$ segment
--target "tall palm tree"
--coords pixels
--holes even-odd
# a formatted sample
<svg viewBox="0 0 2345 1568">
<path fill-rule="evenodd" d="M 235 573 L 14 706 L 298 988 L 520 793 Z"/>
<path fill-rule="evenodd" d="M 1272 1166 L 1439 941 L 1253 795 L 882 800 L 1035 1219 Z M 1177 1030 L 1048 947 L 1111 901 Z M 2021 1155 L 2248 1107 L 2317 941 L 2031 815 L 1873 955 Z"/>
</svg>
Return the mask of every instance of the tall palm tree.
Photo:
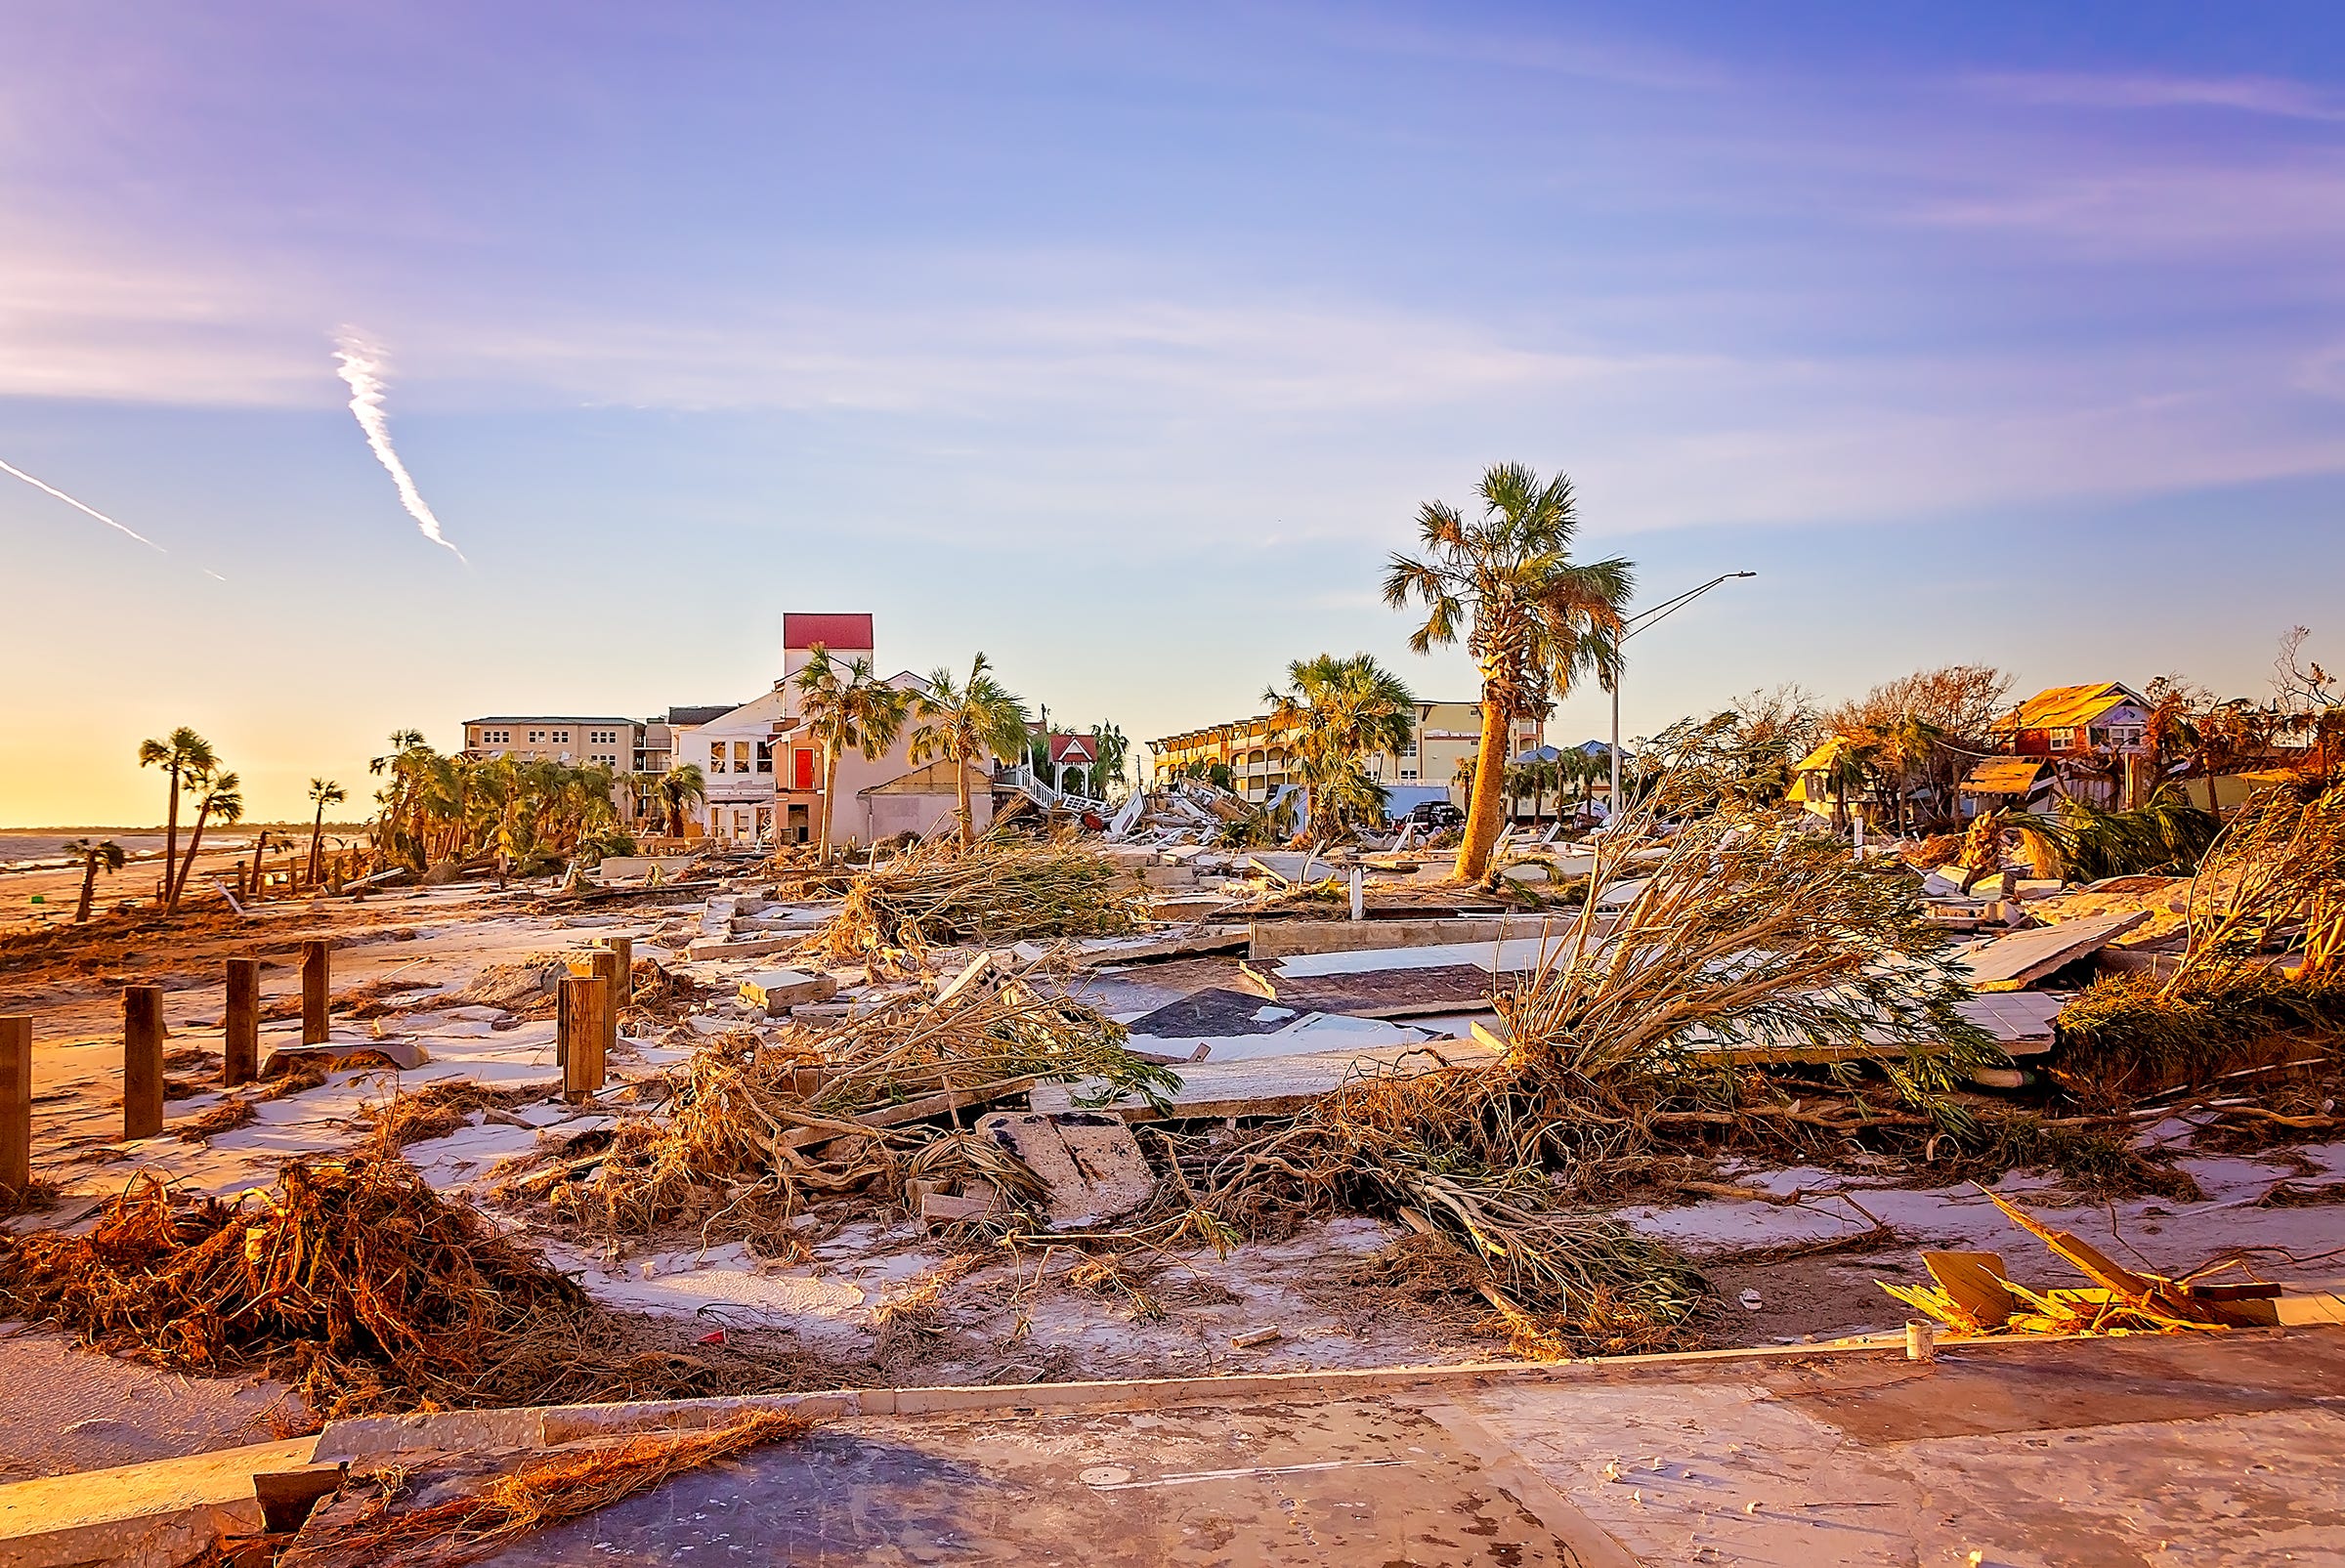
<svg viewBox="0 0 2345 1568">
<path fill-rule="evenodd" d="M 224 825 L 233 825 L 240 821 L 244 811 L 238 775 L 226 771 L 207 771 L 201 775 L 189 775 L 192 793 L 200 792 L 201 798 L 185 858 L 171 886 L 165 913 L 175 913 L 185 893 L 187 881 L 194 867 L 207 823 L 216 816 Z"/>
<path fill-rule="evenodd" d="M 1404 683 L 1365 653 L 1343 657 L 1324 654 L 1289 664 L 1289 689 L 1265 691 L 1273 730 L 1296 732 L 1297 770 L 1310 793 L 1310 830 L 1321 839 L 1338 836 L 1346 826 L 1382 826 L 1386 793 L 1367 773 L 1364 758 L 1382 751 L 1399 752 L 1415 739 L 1416 699 Z"/>
<path fill-rule="evenodd" d="M 140 767 L 162 767 L 167 777 L 166 852 L 164 862 L 164 892 L 168 899 L 177 854 L 179 804 L 183 777 L 191 771 L 207 771 L 217 766 L 218 759 L 210 743 L 191 728 L 183 726 L 172 730 L 164 740 L 146 740 L 139 747 Z"/>
<path fill-rule="evenodd" d="M 912 736 L 911 759 L 916 767 L 941 757 L 955 762 L 960 841 L 964 849 L 974 841 L 973 812 L 967 769 L 984 758 L 1023 755 L 1029 737 L 1027 710 L 1021 700 L 999 683 L 984 653 L 976 654 L 966 681 L 957 681 L 951 669 L 942 666 L 931 674 L 928 690 L 914 699 L 914 712 L 919 721 Z"/>
<path fill-rule="evenodd" d="M 798 678 L 800 712 L 810 736 L 821 747 L 824 768 L 818 837 L 822 859 L 828 864 L 832 854 L 831 838 L 838 763 L 845 750 L 853 747 L 874 763 L 895 743 L 909 717 L 911 696 L 877 677 L 869 658 L 857 658 L 842 666 L 831 657 L 827 647 L 817 643 Z"/>
<path fill-rule="evenodd" d="M 322 832 L 322 818 L 328 806 L 342 804 L 347 798 L 347 791 L 334 781 L 315 777 L 309 782 L 308 798 L 315 804 L 316 810 L 307 863 L 307 877 L 314 885 L 319 876 Z"/>
<path fill-rule="evenodd" d="M 703 772 L 697 764 L 687 762 L 672 765 L 659 777 L 653 790 L 653 797 L 664 815 L 668 837 L 684 837 L 686 812 L 706 798 L 706 787 Z"/>
<path fill-rule="evenodd" d="M 1515 718 L 1544 711 L 1584 674 L 1616 679 L 1623 608 L 1633 593 L 1633 570 L 1622 557 L 1576 564 L 1569 555 L 1578 528 L 1571 483 L 1562 474 L 1544 484 L 1527 466 L 1509 464 L 1489 468 L 1478 487 L 1483 515 L 1471 523 L 1444 502 L 1427 503 L 1419 516 L 1422 557 L 1391 556 L 1383 596 L 1395 611 L 1417 599 L 1428 614 L 1409 642 L 1420 656 L 1457 641 L 1462 628 L 1481 680 L 1481 730 L 1469 822 L 1453 873 L 1463 881 L 1484 876 L 1502 823 L 1506 760 Z"/>
<path fill-rule="evenodd" d="M 101 869 L 110 874 L 119 871 L 126 862 L 126 854 L 119 844 L 111 840 L 98 841 L 78 837 L 63 846 L 66 853 L 81 858 L 84 865 L 84 875 L 74 919 L 75 923 L 85 923 L 91 913 L 95 882 Z"/>
</svg>

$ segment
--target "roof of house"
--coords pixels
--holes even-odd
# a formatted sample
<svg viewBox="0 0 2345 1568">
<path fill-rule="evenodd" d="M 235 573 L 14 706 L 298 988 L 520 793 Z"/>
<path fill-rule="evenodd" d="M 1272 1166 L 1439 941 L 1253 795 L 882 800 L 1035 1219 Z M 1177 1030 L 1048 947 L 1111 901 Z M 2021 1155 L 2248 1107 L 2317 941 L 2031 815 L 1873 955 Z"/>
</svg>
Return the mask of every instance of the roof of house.
<svg viewBox="0 0 2345 1568">
<path fill-rule="evenodd" d="M 949 758 L 941 758 L 898 777 L 857 791 L 859 798 L 872 795 L 950 795 L 958 798 L 958 783 L 953 774 L 957 764 Z M 990 776 L 983 770 L 972 765 L 967 770 L 973 791 L 984 794 L 990 787 Z"/>
<path fill-rule="evenodd" d="M 1061 733 L 1050 735 L 1048 754 L 1052 763 L 1087 762 L 1097 760 L 1097 737 L 1090 735 L 1074 735 Z"/>
<path fill-rule="evenodd" d="M 704 724 L 735 710 L 740 704 L 717 704 L 713 705 L 672 706 L 667 709 L 665 722 L 671 725 L 696 725 Z"/>
<path fill-rule="evenodd" d="M 2025 794 L 2031 791 L 2037 781 L 2050 765 L 2045 758 L 1990 756 L 1981 759 L 1965 777 L 1960 786 L 1961 792 L 1987 794 Z"/>
<path fill-rule="evenodd" d="M 2021 730 L 2083 727 L 2118 703 L 2129 702 L 2145 706 L 2147 700 L 2118 681 L 2046 689 L 2020 705 L 2011 717 L 2011 727 Z"/>
<path fill-rule="evenodd" d="M 551 724 L 579 725 L 629 726 L 639 721 L 621 717 L 600 716 L 528 715 L 524 716 L 489 716 L 464 720 L 464 725 L 546 725 Z"/>
<path fill-rule="evenodd" d="M 784 645 L 786 650 L 804 650 L 820 645 L 833 651 L 870 651 L 875 648 L 873 614 L 823 614 L 786 613 L 784 618 Z"/>
</svg>

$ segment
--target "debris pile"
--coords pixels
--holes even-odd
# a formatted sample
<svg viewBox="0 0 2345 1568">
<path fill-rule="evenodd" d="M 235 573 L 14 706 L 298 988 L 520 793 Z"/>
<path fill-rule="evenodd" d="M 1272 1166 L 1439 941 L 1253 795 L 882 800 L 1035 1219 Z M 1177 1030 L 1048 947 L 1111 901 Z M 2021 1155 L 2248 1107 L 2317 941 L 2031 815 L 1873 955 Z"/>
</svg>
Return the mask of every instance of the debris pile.
<svg viewBox="0 0 2345 1568">
<path fill-rule="evenodd" d="M 1009 1157 L 982 1156 L 952 1136 L 955 1114 L 996 1103 L 1049 1081 L 1097 1081 L 1115 1094 L 1177 1085 L 1172 1073 L 1131 1053 L 1124 1030 L 1082 1002 L 1044 993 L 1023 969 L 999 974 L 985 957 L 934 996 L 898 996 L 824 1027 L 796 1026 L 776 1041 L 739 1031 L 701 1048 L 677 1078 L 664 1115 L 626 1123 L 602 1148 L 516 1179 L 513 1190 L 614 1237 L 642 1235 L 668 1224 L 695 1223 L 705 1236 L 743 1237 L 786 1251 L 789 1224 L 815 1198 L 875 1190 L 890 1203 L 905 1199 L 908 1181 L 988 1180 L 1019 1197 L 1039 1196 L 1040 1185 Z"/>
</svg>

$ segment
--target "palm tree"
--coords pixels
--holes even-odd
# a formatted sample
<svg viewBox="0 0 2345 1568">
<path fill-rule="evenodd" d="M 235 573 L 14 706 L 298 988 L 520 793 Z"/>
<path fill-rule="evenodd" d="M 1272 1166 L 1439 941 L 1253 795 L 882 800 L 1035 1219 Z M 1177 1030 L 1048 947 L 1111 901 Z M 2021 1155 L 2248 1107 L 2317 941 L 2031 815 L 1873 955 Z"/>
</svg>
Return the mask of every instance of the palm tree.
<svg viewBox="0 0 2345 1568">
<path fill-rule="evenodd" d="M 165 897 L 169 896 L 177 849 L 179 803 L 183 777 L 191 771 L 207 771 L 217 766 L 217 758 L 211 744 L 191 728 L 183 726 L 172 730 L 164 741 L 147 740 L 139 747 L 140 767 L 156 766 L 166 770 L 168 789 L 164 871 Z"/>
<path fill-rule="evenodd" d="M 900 735 L 909 715 L 910 695 L 877 677 L 869 658 L 855 658 L 842 669 L 824 645 L 816 644 L 798 678 L 801 717 L 821 749 L 824 769 L 818 838 L 824 863 L 831 861 L 837 768 L 843 752 L 852 746 L 874 763 L 886 753 Z"/>
<path fill-rule="evenodd" d="M 416 835 L 407 822 L 411 812 L 419 808 L 420 775 L 433 754 L 420 731 L 407 729 L 393 732 L 389 738 L 390 751 L 369 760 L 369 773 L 378 776 L 389 775 L 389 783 L 377 798 L 384 804 L 382 848 L 394 857 L 403 856 L 403 826 L 410 843 Z M 417 870 L 428 869 L 428 857 L 408 856 L 408 860 L 424 859 Z"/>
<path fill-rule="evenodd" d="M 1363 759 L 1378 752 L 1401 750 L 1415 739 L 1416 699 L 1405 685 L 1364 653 L 1342 658 L 1326 654 L 1289 664 L 1289 690 L 1269 689 L 1264 696 L 1274 730 L 1300 732 L 1295 742 L 1300 775 L 1310 794 L 1310 827 L 1315 837 L 1334 838 L 1347 826 L 1382 826 L 1386 794 L 1367 774 Z"/>
<path fill-rule="evenodd" d="M 85 923 L 91 913 L 95 882 L 102 867 L 108 873 L 119 872 L 126 861 L 125 852 L 118 843 L 110 840 L 94 842 L 85 838 L 78 838 L 64 844 L 64 851 L 84 861 L 84 877 L 74 919 L 75 923 Z"/>
<path fill-rule="evenodd" d="M 974 842 L 974 828 L 968 768 L 982 758 L 1022 755 L 1029 740 L 1028 716 L 1022 701 L 996 681 L 985 654 L 977 653 L 965 682 L 957 682 L 950 668 L 940 667 L 931 674 L 928 690 L 914 699 L 914 711 L 920 722 L 912 735 L 911 759 L 916 767 L 941 757 L 956 763 L 959 835 L 964 849 Z"/>
<path fill-rule="evenodd" d="M 684 837 L 686 812 L 691 807 L 706 799 L 706 788 L 703 773 L 698 765 L 688 762 L 671 765 L 657 781 L 652 791 L 653 797 L 664 815 L 668 837 Z"/>
<path fill-rule="evenodd" d="M 1619 557 L 1580 565 L 1569 558 L 1577 525 L 1571 482 L 1560 473 L 1544 485 L 1526 466 L 1508 464 L 1488 469 L 1479 486 L 1483 516 L 1471 524 L 1444 502 L 1428 503 L 1419 516 L 1422 557 L 1391 556 L 1384 587 L 1386 603 L 1398 611 L 1415 598 L 1427 609 L 1427 620 L 1410 637 L 1410 648 L 1421 656 L 1456 642 L 1462 627 L 1481 679 L 1481 731 L 1469 822 L 1453 874 L 1465 881 L 1484 875 L 1501 825 L 1505 763 L 1515 718 L 1544 711 L 1585 672 L 1608 681 L 1616 678 L 1623 608 L 1634 589 L 1631 564 Z"/>
<path fill-rule="evenodd" d="M 343 803 L 347 798 L 347 791 L 334 781 L 314 777 L 310 783 L 307 797 L 317 806 L 307 864 L 307 877 L 314 886 L 319 876 L 322 832 L 322 818 L 328 806 Z"/>
<path fill-rule="evenodd" d="M 186 855 L 170 889 L 165 913 L 175 913 L 184 895 L 187 881 L 195 864 L 201 841 L 208 821 L 215 816 L 224 824 L 233 825 L 240 821 L 244 808 L 238 776 L 234 772 L 207 771 L 201 774 L 189 776 L 192 793 L 200 791 L 202 797 Z"/>
</svg>

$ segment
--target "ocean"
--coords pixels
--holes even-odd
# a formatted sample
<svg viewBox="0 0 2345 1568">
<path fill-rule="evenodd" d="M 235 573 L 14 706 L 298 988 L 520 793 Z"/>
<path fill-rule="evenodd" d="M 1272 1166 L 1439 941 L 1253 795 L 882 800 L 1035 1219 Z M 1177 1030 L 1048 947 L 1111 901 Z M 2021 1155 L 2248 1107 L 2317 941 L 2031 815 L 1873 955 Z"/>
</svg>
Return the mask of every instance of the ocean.
<svg viewBox="0 0 2345 1568">
<path fill-rule="evenodd" d="M 65 844 L 80 836 L 102 841 L 111 838 L 135 861 L 159 859 L 166 841 L 163 833 L 92 829 L 85 833 L 41 833 L 0 832 L 0 871 L 60 869 L 76 863 L 64 850 Z M 251 837 L 241 834 L 220 834 L 207 829 L 205 836 L 206 850 L 248 847 Z M 183 827 L 180 843 L 184 850 L 188 833 Z"/>
</svg>

